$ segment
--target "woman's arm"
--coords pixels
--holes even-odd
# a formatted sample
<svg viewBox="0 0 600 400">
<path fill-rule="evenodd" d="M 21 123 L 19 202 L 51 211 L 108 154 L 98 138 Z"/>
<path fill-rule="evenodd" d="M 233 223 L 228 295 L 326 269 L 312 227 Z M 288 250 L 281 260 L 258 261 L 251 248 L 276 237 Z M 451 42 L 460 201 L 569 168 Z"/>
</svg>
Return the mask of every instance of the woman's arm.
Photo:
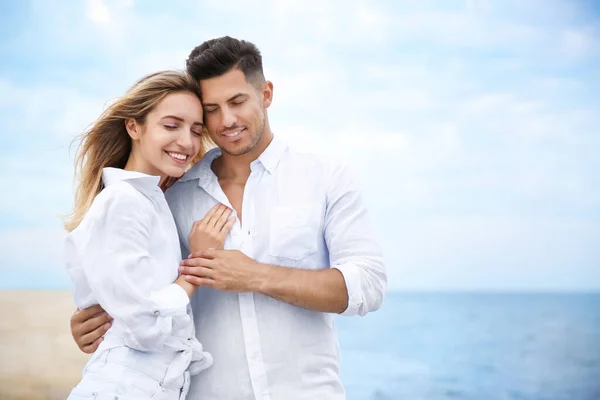
<svg viewBox="0 0 600 400">
<path fill-rule="evenodd" d="M 89 354 L 94 352 L 102 341 L 103 336 L 111 326 L 112 316 L 125 317 L 115 307 L 109 306 L 106 310 L 99 305 L 77 311 L 72 315 L 70 322 L 72 335 L 80 350 Z M 232 211 L 223 205 L 217 204 L 206 215 L 202 220 L 196 222 L 190 236 L 190 242 L 194 248 L 202 249 L 213 248 L 222 248 L 225 239 L 235 220 L 234 218 L 228 219 Z M 144 237 L 148 236 L 148 215 L 141 214 L 134 216 L 129 213 L 124 217 L 118 210 L 114 210 L 110 213 L 112 221 L 109 226 L 102 229 L 98 225 L 94 230 L 99 239 L 116 229 L 122 222 L 127 225 L 128 229 L 120 230 L 121 234 L 132 239 L 126 241 L 133 248 L 142 248 L 148 240 L 140 240 L 139 236 Z M 188 297 L 192 296 L 196 288 L 193 284 L 185 280 L 183 275 L 176 279 L 174 283 L 182 288 L 186 293 Z M 119 264 L 115 259 L 113 265 L 107 266 L 106 258 L 98 257 L 104 262 L 97 268 L 103 268 L 101 276 L 96 277 L 100 280 L 110 278 L 109 271 Z M 112 299 L 104 299 L 100 304 L 113 303 Z M 98 240 L 88 240 L 89 246 L 93 246 Z M 87 249 L 92 252 L 101 253 L 99 249 Z M 138 304 L 144 303 L 143 295 L 142 297 Z M 142 209 L 138 207 L 134 209 L 138 212 Z M 134 347 L 138 345 L 135 343 L 130 343 Z M 124 290 L 130 290 L 124 286 Z M 89 268 L 91 263 L 87 263 Z M 129 272 L 133 272 L 130 267 Z"/>
<path fill-rule="evenodd" d="M 152 207 L 142 195 L 122 189 L 114 189 L 93 212 L 92 219 L 85 227 L 87 229 L 66 245 L 77 251 L 83 272 L 92 292 L 100 305 L 111 317 L 118 321 L 125 341 L 128 346 L 141 350 L 162 349 L 166 339 L 174 333 L 173 319 L 189 319 L 187 308 L 189 301 L 189 283 L 177 282 L 162 286 L 156 284 L 156 272 L 166 268 L 176 268 L 176 266 L 162 265 L 152 255 L 150 247 L 150 231 L 160 227 L 153 226 Z"/>
</svg>

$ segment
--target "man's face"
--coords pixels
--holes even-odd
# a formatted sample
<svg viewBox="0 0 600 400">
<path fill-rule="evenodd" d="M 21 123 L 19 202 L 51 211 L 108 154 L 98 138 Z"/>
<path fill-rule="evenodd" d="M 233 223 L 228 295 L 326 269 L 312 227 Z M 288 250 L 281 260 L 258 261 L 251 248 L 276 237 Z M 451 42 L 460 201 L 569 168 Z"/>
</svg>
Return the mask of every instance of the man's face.
<svg viewBox="0 0 600 400">
<path fill-rule="evenodd" d="M 205 119 L 204 122 L 213 141 L 226 153 L 233 155 L 242 155 L 251 151 L 261 139 L 265 125 L 265 111 L 271 101 L 272 86 L 269 82 L 265 82 L 260 89 L 245 80 L 244 72 L 236 68 L 218 77 L 200 81 L 202 92 Z"/>
</svg>

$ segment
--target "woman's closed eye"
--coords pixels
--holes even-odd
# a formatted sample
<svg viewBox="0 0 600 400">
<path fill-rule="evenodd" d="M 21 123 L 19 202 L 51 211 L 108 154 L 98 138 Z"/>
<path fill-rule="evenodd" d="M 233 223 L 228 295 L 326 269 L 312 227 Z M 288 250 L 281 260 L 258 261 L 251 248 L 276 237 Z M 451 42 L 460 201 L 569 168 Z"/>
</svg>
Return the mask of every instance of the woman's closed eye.
<svg viewBox="0 0 600 400">
<path fill-rule="evenodd" d="M 177 125 L 173 125 L 165 124 L 164 126 L 166 129 L 173 130 L 178 128 L 178 126 Z"/>
</svg>

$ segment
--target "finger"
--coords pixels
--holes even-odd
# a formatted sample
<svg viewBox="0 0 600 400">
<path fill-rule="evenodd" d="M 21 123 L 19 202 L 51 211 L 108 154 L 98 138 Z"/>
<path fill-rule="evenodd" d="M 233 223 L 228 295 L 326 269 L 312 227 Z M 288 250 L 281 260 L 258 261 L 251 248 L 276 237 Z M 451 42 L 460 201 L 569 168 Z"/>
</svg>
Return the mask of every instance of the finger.
<svg viewBox="0 0 600 400">
<path fill-rule="evenodd" d="M 98 304 L 82 310 L 77 310 L 80 312 L 75 312 L 72 317 L 72 322 L 78 323 L 82 323 L 86 321 L 97 314 L 103 313 L 104 309 Z"/>
<path fill-rule="evenodd" d="M 219 207 L 207 222 L 208 227 L 215 227 L 217 223 L 217 222 L 223 213 L 223 212 L 227 210 L 226 206 L 220 203 Z"/>
<path fill-rule="evenodd" d="M 180 266 L 195 267 L 199 267 L 210 268 L 213 266 L 214 262 L 213 260 L 205 258 L 199 257 L 197 258 L 191 258 L 185 259 L 180 262 Z"/>
<path fill-rule="evenodd" d="M 224 224 L 219 234 L 220 234 L 221 239 L 224 239 L 228 234 L 232 228 L 235 223 L 236 219 L 232 217 Z"/>
<path fill-rule="evenodd" d="M 81 350 L 85 353 L 90 354 L 95 352 L 99 346 L 100 344 L 104 339 L 103 337 L 100 337 L 92 343 L 88 345 L 81 347 Z"/>
<path fill-rule="evenodd" d="M 205 250 L 201 250 L 193 253 L 189 255 L 188 259 L 194 259 L 198 258 L 207 259 L 214 259 L 215 255 L 216 255 L 215 250 L 216 249 L 207 249 Z"/>
<path fill-rule="evenodd" d="M 216 287 L 216 281 L 212 279 L 207 278 L 203 278 L 192 276 L 186 276 L 185 280 L 196 286 L 215 287 Z"/>
<path fill-rule="evenodd" d="M 106 313 L 101 313 L 94 317 L 89 319 L 83 323 L 78 331 L 78 333 L 82 335 L 86 335 L 99 329 L 105 324 L 110 323 L 113 319 Z M 96 338 L 88 341 L 90 342 Z"/>
<path fill-rule="evenodd" d="M 196 230 L 201 226 L 204 226 L 205 223 L 204 220 L 196 220 L 192 225 L 191 233 L 192 232 Z"/>
<path fill-rule="evenodd" d="M 90 332 L 82 336 L 80 342 L 80 347 L 87 347 L 91 345 L 99 339 L 103 337 L 110 328 L 111 324 L 106 322 L 105 324 Z"/>
<path fill-rule="evenodd" d="M 180 266 L 178 270 L 181 275 L 187 275 L 191 276 L 204 277 L 213 278 L 214 274 L 214 272 L 212 269 L 204 267 L 198 267 Z"/>
<path fill-rule="evenodd" d="M 214 216 L 219 210 L 222 206 L 222 203 L 218 203 L 210 209 L 207 213 L 202 220 L 202 224 L 212 226 L 210 222 Z"/>
<path fill-rule="evenodd" d="M 218 232 L 222 230 L 228 221 L 232 211 L 230 208 L 226 208 L 223 212 L 219 218 L 215 223 L 215 228 L 216 228 Z"/>
</svg>

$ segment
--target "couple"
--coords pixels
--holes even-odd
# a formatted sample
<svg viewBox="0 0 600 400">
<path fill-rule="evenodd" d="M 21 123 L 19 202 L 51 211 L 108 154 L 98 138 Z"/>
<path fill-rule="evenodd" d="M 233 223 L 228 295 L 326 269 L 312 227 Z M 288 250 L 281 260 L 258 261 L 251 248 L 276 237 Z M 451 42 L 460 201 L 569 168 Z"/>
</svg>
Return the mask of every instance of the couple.
<svg viewBox="0 0 600 400">
<path fill-rule="evenodd" d="M 242 400 L 345 399 L 345 392 L 340 380 L 338 347 L 333 314 L 362 315 L 380 308 L 386 288 L 386 274 L 379 248 L 372 237 L 366 212 L 353 177 L 346 168 L 325 158 L 294 151 L 271 132 L 267 111 L 273 99 L 273 84 L 264 78 L 260 51 L 251 43 L 226 36 L 205 42 L 191 51 L 187 63 L 187 73 L 161 72 L 143 78 L 102 114 L 92 127 L 84 133 L 77 160 L 80 181 L 76 194 L 74 211 L 67 223 L 66 263 L 74 284 L 74 297 L 78 309 L 71 319 L 71 332 L 81 350 L 93 354 L 85 367 L 82 380 L 71 392 L 70 399 L 137 399 Z M 218 146 L 204 154 L 209 139 Z"/>
</svg>

